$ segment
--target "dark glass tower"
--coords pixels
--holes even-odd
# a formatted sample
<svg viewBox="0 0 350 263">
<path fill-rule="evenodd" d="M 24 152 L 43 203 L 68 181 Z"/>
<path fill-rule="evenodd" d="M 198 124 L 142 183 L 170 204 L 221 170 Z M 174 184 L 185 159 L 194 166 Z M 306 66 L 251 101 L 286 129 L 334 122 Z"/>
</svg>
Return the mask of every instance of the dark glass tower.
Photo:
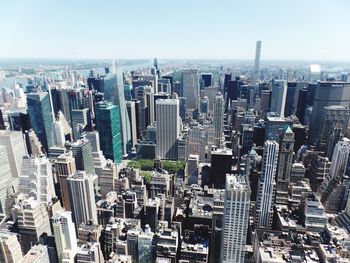
<svg viewBox="0 0 350 263">
<path fill-rule="evenodd" d="M 100 134 L 100 140 L 101 148 L 106 158 L 113 160 L 115 162 L 121 162 L 123 154 L 121 137 L 121 133 L 120 116 L 119 107 L 107 101 L 103 101 L 96 104 L 96 125 L 97 129 Z"/>
<path fill-rule="evenodd" d="M 29 115 L 31 126 L 35 132 L 41 143 L 46 151 L 47 153 L 49 147 L 51 147 L 52 142 L 52 138 L 51 132 L 53 120 L 52 112 L 48 93 L 44 92 L 39 92 L 37 93 L 31 93 L 27 94 L 28 115 Z"/>
</svg>

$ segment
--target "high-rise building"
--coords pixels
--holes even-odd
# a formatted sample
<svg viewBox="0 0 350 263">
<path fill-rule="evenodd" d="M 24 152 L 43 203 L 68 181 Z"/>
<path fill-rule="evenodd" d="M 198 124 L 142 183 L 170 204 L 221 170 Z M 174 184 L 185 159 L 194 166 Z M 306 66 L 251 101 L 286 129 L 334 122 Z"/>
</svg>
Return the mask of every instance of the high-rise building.
<svg viewBox="0 0 350 263">
<path fill-rule="evenodd" d="M 192 110 L 200 108 L 199 107 L 199 97 L 200 99 L 199 92 L 199 85 L 198 74 L 197 70 L 186 70 L 184 71 L 183 72 L 183 95 L 186 99 L 186 106 L 188 110 Z"/>
<path fill-rule="evenodd" d="M 126 105 L 130 122 L 131 136 L 131 145 L 134 149 L 137 142 L 137 118 L 136 109 L 136 105 L 135 101 L 127 101 Z"/>
<path fill-rule="evenodd" d="M 51 231 L 48 213 L 47 211 L 46 204 L 40 202 L 31 197 L 12 207 L 11 212 L 13 216 L 17 217 L 18 227 L 18 231 L 21 237 L 20 242 L 22 249 L 23 253 L 27 253 L 31 248 L 32 244 L 36 244 L 39 240 L 40 236 L 45 233 L 48 235 L 51 235 Z"/>
<path fill-rule="evenodd" d="M 284 118 L 284 113 L 286 100 L 287 90 L 287 82 L 283 80 L 273 80 L 271 84 L 272 86 L 271 102 L 270 111 L 272 112 L 276 112 L 278 113 L 280 117 Z"/>
<path fill-rule="evenodd" d="M 150 225 L 145 225 L 145 230 L 141 232 L 138 236 L 138 256 L 139 262 L 150 263 L 154 262 L 155 251 L 155 247 L 153 243 L 153 240 L 154 234 L 149 226 Z"/>
<path fill-rule="evenodd" d="M 213 74 L 211 73 L 202 73 L 201 76 L 201 80 L 202 80 L 204 85 L 202 86 L 206 87 L 213 86 Z"/>
<path fill-rule="evenodd" d="M 72 220 L 71 212 L 61 211 L 62 212 L 55 213 L 52 218 L 53 234 L 54 234 L 58 258 L 59 262 L 69 262 L 73 263 L 75 255 L 77 251 L 77 244 L 76 231 L 75 226 Z"/>
<path fill-rule="evenodd" d="M 17 234 L 5 230 L 1 230 L 0 233 L 0 262 L 9 263 L 18 263 L 22 262 L 23 257 L 22 252 L 22 250 L 19 242 L 18 241 Z"/>
<path fill-rule="evenodd" d="M 335 144 L 346 134 L 348 125 L 349 117 L 349 109 L 343 106 L 329 106 L 324 108 L 324 115 L 322 119 L 321 132 L 318 144 L 319 149 L 324 152 L 327 157 L 331 158 Z"/>
<path fill-rule="evenodd" d="M 103 153 L 107 159 L 111 159 L 115 162 L 121 162 L 123 155 L 123 148 L 121 134 L 120 112 L 118 107 L 107 101 L 103 101 L 96 104 L 96 127 L 99 133 L 104 136 L 100 136 L 100 143 Z"/>
<path fill-rule="evenodd" d="M 324 82 L 319 82 L 317 86 L 316 85 L 315 95 L 313 103 L 309 126 L 309 139 L 311 143 L 316 143 L 319 138 L 321 133 L 321 129 L 322 121 L 324 117 L 324 113 L 325 107 L 335 105 L 344 106 L 349 108 L 350 104 L 350 83 L 340 82 L 331 82 L 328 81 Z"/>
<path fill-rule="evenodd" d="M 68 152 L 68 153 L 63 154 L 58 157 L 57 158 L 55 162 L 55 166 L 59 184 L 60 188 L 60 195 L 62 202 L 63 207 L 68 211 L 71 211 L 67 181 L 67 178 L 71 175 L 73 175 L 76 171 L 75 159 L 73 156 L 72 152 Z"/>
<path fill-rule="evenodd" d="M 26 156 L 23 159 L 21 174 L 19 178 L 19 192 L 24 194 L 28 197 L 32 197 L 42 203 L 46 204 L 50 203 L 55 195 L 54 183 L 52 173 L 52 165 L 47 157 L 43 156 L 37 157 L 30 157 Z"/>
<path fill-rule="evenodd" d="M 12 176 L 15 178 L 18 178 L 20 174 L 20 170 L 22 166 L 23 157 L 27 154 L 26 153 L 23 137 L 21 132 L 16 131 L 0 130 L 0 145 L 1 145 L 5 146 Z"/>
<path fill-rule="evenodd" d="M 79 249 L 77 253 L 76 259 L 76 263 L 87 263 L 85 262 L 94 263 L 104 263 L 104 260 L 99 242 L 95 242 L 91 243 L 92 242 L 87 242 L 86 244 L 82 245 Z"/>
<path fill-rule="evenodd" d="M 44 92 L 40 92 L 36 93 L 31 93 L 27 94 L 27 98 L 28 112 L 30 120 L 31 126 L 35 132 L 43 146 L 46 151 L 52 146 L 52 132 L 51 134 L 52 127 L 53 117 L 50 100 L 48 93 Z"/>
<path fill-rule="evenodd" d="M 91 144 L 88 140 L 83 138 L 83 139 L 77 141 L 72 143 L 67 144 L 65 145 L 69 147 L 72 152 L 75 159 L 76 167 L 77 170 L 83 170 L 89 173 L 93 174 L 95 170 L 94 167 L 93 159 L 92 154 L 92 149 Z"/>
<path fill-rule="evenodd" d="M 52 145 L 62 147 L 64 146 L 65 140 L 64 128 L 63 127 L 59 121 L 54 121 L 52 125 L 52 141 L 53 139 Z"/>
<path fill-rule="evenodd" d="M 26 131 L 25 130 L 24 136 L 27 152 L 29 156 L 35 156 L 33 157 L 39 156 L 44 154 L 42 145 L 33 129 L 31 129 Z"/>
<path fill-rule="evenodd" d="M 259 80 L 260 65 L 260 61 L 261 49 L 262 41 L 260 40 L 256 42 L 256 50 L 255 54 L 254 71 L 254 78 L 252 79 L 256 80 L 254 81 Z"/>
<path fill-rule="evenodd" d="M 0 223 L 6 216 L 7 212 L 6 201 L 8 196 L 9 190 L 10 187 L 11 189 L 11 183 L 12 177 L 10 169 L 9 162 L 5 146 L 0 145 Z"/>
<path fill-rule="evenodd" d="M 180 126 L 179 105 L 179 101 L 176 99 L 160 99 L 156 101 L 157 122 L 156 123 L 157 130 L 156 135 L 156 156 L 163 159 L 177 160 L 177 141 L 179 137 L 180 133 Z"/>
<path fill-rule="evenodd" d="M 105 167 L 101 169 L 101 175 L 99 179 L 100 191 L 102 197 L 105 197 L 107 194 L 108 193 L 114 190 L 114 182 L 117 178 L 118 174 L 118 170 L 117 165 L 115 165 L 112 161 L 108 160 L 106 163 Z"/>
<path fill-rule="evenodd" d="M 87 128 L 91 120 L 90 113 L 88 108 L 84 108 L 82 109 L 72 109 L 71 112 L 71 118 L 73 134 L 75 140 L 76 140 L 80 139 L 82 134 Z"/>
<path fill-rule="evenodd" d="M 221 257 L 220 262 L 227 263 L 244 263 L 245 249 L 247 230 L 249 222 L 250 198 L 251 192 L 248 180 L 246 176 L 238 175 L 226 175 L 226 181 L 224 207 L 223 222 L 221 246 Z"/>
<path fill-rule="evenodd" d="M 95 175 L 89 174 L 84 171 L 76 171 L 75 175 L 70 175 L 67 180 L 69 195 L 73 217 L 73 220 L 77 228 L 82 223 L 87 223 L 91 221 L 93 223 L 97 223 L 97 215 L 95 202 L 94 185 L 94 181 L 98 178 Z"/>
<path fill-rule="evenodd" d="M 24 257 L 21 263 L 45 263 L 50 262 L 49 251 L 47 246 L 45 245 L 39 244 L 34 246 L 33 246 Z"/>
<path fill-rule="evenodd" d="M 288 125 L 287 129 L 284 134 L 285 135 L 281 135 L 279 154 L 278 166 L 277 171 L 277 180 L 276 199 L 276 203 L 288 205 L 288 189 L 290 178 L 291 168 L 293 161 L 294 149 L 293 151 L 294 143 L 294 134 Z"/>
<path fill-rule="evenodd" d="M 224 102 L 224 98 L 220 92 L 216 95 L 214 107 L 213 123 L 214 129 L 215 134 L 214 135 L 214 144 L 219 148 L 223 147 L 223 142 L 224 118 L 224 108 L 225 104 Z"/>
<path fill-rule="evenodd" d="M 257 196 L 255 215 L 255 224 L 257 228 L 270 229 L 272 224 L 273 212 L 273 208 L 275 196 L 275 192 L 276 184 L 275 179 L 277 168 L 279 145 L 276 141 L 268 140 L 264 144 L 264 148 L 262 170 L 259 182 Z"/>
<path fill-rule="evenodd" d="M 111 97 L 106 96 L 105 98 L 111 102 L 119 107 L 120 119 L 119 121 L 121 129 L 121 136 L 123 148 L 123 155 L 127 155 L 131 145 L 130 124 L 130 122 L 126 107 L 125 99 L 124 94 L 124 87 L 123 76 L 120 68 L 116 69 L 113 61 L 112 68 L 112 73 L 108 75 L 105 81 L 105 93 L 107 90 L 111 90 Z"/>
</svg>

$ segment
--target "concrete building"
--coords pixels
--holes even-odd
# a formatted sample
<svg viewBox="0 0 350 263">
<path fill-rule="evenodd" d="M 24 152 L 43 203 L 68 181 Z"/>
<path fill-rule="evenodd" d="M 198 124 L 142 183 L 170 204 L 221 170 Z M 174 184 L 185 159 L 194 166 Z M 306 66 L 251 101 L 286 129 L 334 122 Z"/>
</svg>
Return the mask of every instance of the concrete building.
<svg viewBox="0 0 350 263">
<path fill-rule="evenodd" d="M 23 257 L 22 252 L 22 250 L 19 242 L 18 241 L 17 234 L 4 230 L 0 230 L 0 262 L 8 263 L 12 262 L 13 263 L 18 263 L 22 262 Z"/>
<path fill-rule="evenodd" d="M 94 186 L 94 182 L 97 178 L 95 175 L 89 174 L 84 171 L 76 171 L 76 173 L 68 177 L 67 180 L 69 196 L 73 216 L 73 220 L 77 228 L 82 223 L 87 223 L 90 221 L 97 224 L 97 215 L 95 201 Z"/>
<path fill-rule="evenodd" d="M 247 176 L 226 175 L 225 197 L 222 234 L 221 249 L 221 257 L 220 262 L 225 263 L 244 263 L 245 248 L 247 232 L 249 221 L 250 199 L 251 192 Z"/>
<path fill-rule="evenodd" d="M 278 113 L 280 117 L 284 117 L 285 104 L 286 100 L 287 90 L 287 82 L 283 80 L 273 80 L 271 84 L 272 86 L 271 102 L 270 111 L 272 112 L 276 112 Z"/>
<path fill-rule="evenodd" d="M 268 229 L 272 226 L 273 207 L 275 198 L 276 183 L 275 179 L 276 175 L 278 158 L 279 146 L 277 142 L 269 140 L 264 143 L 264 148 L 262 170 L 259 182 L 258 189 L 256 205 L 255 216 L 255 224 L 257 228 Z"/>
<path fill-rule="evenodd" d="M 199 92 L 200 89 L 199 84 L 198 74 L 197 70 L 184 70 L 183 73 L 183 79 L 182 83 L 183 87 L 183 95 L 186 99 L 186 106 L 187 110 L 191 110 L 198 109 L 199 105 L 199 97 L 200 99 Z"/>
<path fill-rule="evenodd" d="M 178 157 L 177 152 L 177 140 L 179 139 L 180 131 L 180 127 L 179 106 L 179 101 L 176 99 L 160 99 L 156 101 L 156 106 L 157 120 L 156 125 L 157 129 L 156 136 L 156 157 L 162 159 L 177 160 Z"/>
</svg>

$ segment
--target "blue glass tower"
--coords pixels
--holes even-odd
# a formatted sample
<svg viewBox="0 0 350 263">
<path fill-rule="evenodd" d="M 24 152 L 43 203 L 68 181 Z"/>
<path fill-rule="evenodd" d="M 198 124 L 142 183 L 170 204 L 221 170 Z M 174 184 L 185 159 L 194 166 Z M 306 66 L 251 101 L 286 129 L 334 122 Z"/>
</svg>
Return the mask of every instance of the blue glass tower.
<svg viewBox="0 0 350 263">
<path fill-rule="evenodd" d="M 107 101 L 101 101 L 96 104 L 96 108 L 95 112 L 96 116 L 96 123 L 97 129 L 100 135 L 100 142 L 101 148 L 106 158 L 113 160 L 115 162 L 121 162 L 123 155 L 123 149 L 121 135 L 120 114 L 119 107 Z"/>
<path fill-rule="evenodd" d="M 53 118 L 49 95 L 47 92 L 40 92 L 36 93 L 31 93 L 27 94 L 27 98 L 28 112 L 30 120 L 31 126 L 35 132 L 41 143 L 46 151 L 52 146 L 52 137 L 51 133 Z"/>
</svg>

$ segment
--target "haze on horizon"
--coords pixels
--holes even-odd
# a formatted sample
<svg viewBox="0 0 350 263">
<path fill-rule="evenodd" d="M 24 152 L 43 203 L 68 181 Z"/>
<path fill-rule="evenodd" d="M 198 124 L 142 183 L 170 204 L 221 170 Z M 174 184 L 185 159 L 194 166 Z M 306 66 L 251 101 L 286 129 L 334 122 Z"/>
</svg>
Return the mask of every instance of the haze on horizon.
<svg viewBox="0 0 350 263">
<path fill-rule="evenodd" d="M 115 52 L 115 57 L 133 59 L 154 57 L 172 59 L 253 59 L 256 40 L 262 40 L 262 48 L 261 59 L 298 60 L 314 60 L 345 61 L 350 60 L 350 37 L 348 33 L 350 22 L 350 1 L 345 0 L 331 1 L 275 1 L 271 0 L 261 1 L 257 0 L 245 1 L 220 0 L 216 1 L 185 0 L 167 1 L 162 0 L 110 1 L 52 1 L 39 0 L 35 1 L 8 1 L 1 3 L 0 20 L 1 27 L 0 58 L 71 58 L 95 58 L 100 59 L 111 58 Z"/>
</svg>

